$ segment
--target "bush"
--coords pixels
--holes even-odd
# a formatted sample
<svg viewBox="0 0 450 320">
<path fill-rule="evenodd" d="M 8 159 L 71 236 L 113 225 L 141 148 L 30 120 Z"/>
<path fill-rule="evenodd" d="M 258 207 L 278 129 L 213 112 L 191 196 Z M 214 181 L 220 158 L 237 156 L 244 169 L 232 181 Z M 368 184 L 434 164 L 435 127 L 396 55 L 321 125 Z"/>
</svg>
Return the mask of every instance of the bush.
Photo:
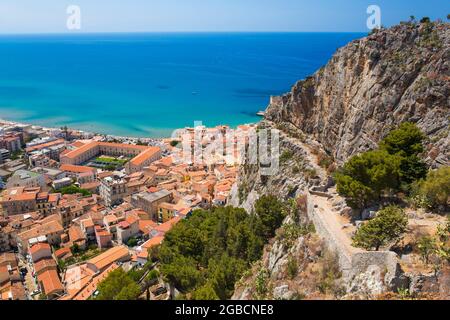
<svg viewBox="0 0 450 320">
<path fill-rule="evenodd" d="M 290 150 L 285 150 L 280 156 L 280 163 L 284 163 L 288 161 L 293 158 L 293 152 Z"/>
<path fill-rule="evenodd" d="M 127 245 L 130 247 L 135 247 L 137 245 L 138 241 L 136 238 L 132 237 L 127 241 Z"/>
<path fill-rule="evenodd" d="M 60 189 L 59 192 L 60 193 L 63 195 L 68 194 L 80 194 L 84 196 L 90 196 L 92 195 L 88 190 L 82 189 L 74 185 L 70 185 L 72 186 L 65 187 Z"/>
<path fill-rule="evenodd" d="M 425 263 L 428 264 L 430 255 L 436 250 L 436 243 L 433 237 L 427 236 L 423 236 L 425 237 L 420 238 L 417 244 L 417 247 L 422 258 Z"/>
<path fill-rule="evenodd" d="M 448 207 L 449 200 L 450 194 L 450 167 L 446 166 L 441 168 L 437 170 L 433 170 L 429 172 L 426 179 L 416 183 L 415 188 L 414 195 L 416 200 L 416 204 L 422 207 L 426 206 L 431 209 L 435 209 L 441 207 L 445 208 Z"/>
<path fill-rule="evenodd" d="M 392 241 L 400 239 L 401 235 L 406 231 L 408 220 L 404 212 L 404 210 L 396 206 L 389 206 L 384 209 L 379 211 L 376 218 L 368 222 L 358 229 L 353 239 L 353 245 L 368 250 L 374 249 L 378 251 L 380 247 Z"/>
<path fill-rule="evenodd" d="M 291 279 L 293 279 L 297 276 L 298 272 L 298 264 L 295 258 L 291 257 L 290 257 L 288 261 L 287 268 L 288 274 Z"/>
<path fill-rule="evenodd" d="M 319 277 L 317 286 L 320 292 L 324 294 L 331 293 L 337 296 L 342 294 L 342 288 L 338 285 L 337 280 L 343 276 L 340 269 L 338 257 L 336 254 L 329 251 L 325 251 L 322 260 L 321 267 L 319 271 Z"/>
</svg>

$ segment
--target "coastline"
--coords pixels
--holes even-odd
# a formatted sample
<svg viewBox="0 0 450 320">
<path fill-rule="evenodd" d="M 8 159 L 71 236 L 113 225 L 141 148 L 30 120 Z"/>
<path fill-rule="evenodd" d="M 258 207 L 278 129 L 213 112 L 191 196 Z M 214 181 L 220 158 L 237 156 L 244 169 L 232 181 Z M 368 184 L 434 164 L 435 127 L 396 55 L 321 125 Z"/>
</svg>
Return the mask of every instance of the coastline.
<svg viewBox="0 0 450 320">
<path fill-rule="evenodd" d="M 117 140 L 123 142 L 137 143 L 140 142 L 148 143 L 161 142 L 175 138 L 175 133 L 181 130 L 190 129 L 194 127 L 190 127 L 178 128 L 172 131 L 172 135 L 164 137 L 165 136 L 155 137 L 136 137 L 128 135 L 117 135 L 108 133 L 104 133 L 79 129 L 70 127 L 66 127 L 69 130 L 75 131 L 87 137 L 102 136 L 108 139 L 113 140 Z M 30 127 L 30 125 L 33 129 L 42 130 L 46 132 L 61 131 L 61 127 L 44 126 L 36 124 L 10 120 L 0 118 L 0 126 L 9 125 L 9 126 Z M 258 122 L 252 122 L 250 123 L 243 123 L 239 125 L 253 125 Z M 227 126 L 229 125 L 223 124 L 218 125 L 213 127 L 223 126 Z M 234 130 L 236 126 L 228 126 Z M 208 126 L 205 127 L 209 128 Z"/>
</svg>

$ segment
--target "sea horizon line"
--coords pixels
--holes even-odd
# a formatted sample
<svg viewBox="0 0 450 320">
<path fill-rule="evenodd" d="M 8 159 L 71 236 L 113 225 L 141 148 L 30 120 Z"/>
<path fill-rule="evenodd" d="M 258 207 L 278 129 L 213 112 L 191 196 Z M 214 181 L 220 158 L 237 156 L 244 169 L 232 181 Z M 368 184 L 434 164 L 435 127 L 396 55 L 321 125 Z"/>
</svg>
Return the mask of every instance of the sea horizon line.
<svg viewBox="0 0 450 320">
<path fill-rule="evenodd" d="M 103 35 L 134 35 L 157 34 L 360 34 L 364 35 L 370 33 L 363 31 L 109 31 L 101 32 L 103 31 L 89 32 L 66 31 L 64 32 L 34 32 L 4 33 L 0 32 L 0 37 L 5 36 L 72 36 L 76 36 Z"/>
</svg>

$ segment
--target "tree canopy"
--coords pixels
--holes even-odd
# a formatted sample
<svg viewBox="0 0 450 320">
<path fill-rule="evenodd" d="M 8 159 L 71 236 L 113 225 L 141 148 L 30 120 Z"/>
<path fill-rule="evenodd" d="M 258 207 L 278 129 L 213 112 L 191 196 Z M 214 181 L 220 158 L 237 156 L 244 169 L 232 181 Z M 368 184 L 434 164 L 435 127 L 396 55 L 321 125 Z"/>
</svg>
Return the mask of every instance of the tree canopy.
<svg viewBox="0 0 450 320">
<path fill-rule="evenodd" d="M 284 216 L 283 203 L 271 196 L 263 196 L 256 202 L 254 214 L 249 214 L 243 209 L 230 207 L 220 208 L 215 208 L 209 211 L 201 210 L 194 211 L 191 217 L 174 226 L 172 230 L 165 235 L 165 239 L 159 250 L 160 268 L 162 274 L 168 281 L 184 294 L 189 294 L 192 299 L 229 299 L 233 292 L 235 283 L 250 264 L 261 257 L 264 245 L 282 223 Z"/>
<path fill-rule="evenodd" d="M 95 298 L 98 300 L 136 300 L 139 296 L 141 292 L 141 288 L 136 282 L 132 280 L 122 268 L 118 268 L 110 273 L 98 286 L 99 295 Z"/>
<path fill-rule="evenodd" d="M 374 249 L 378 251 L 380 247 L 387 244 L 392 241 L 399 239 L 406 230 L 408 222 L 407 216 L 405 215 L 404 210 L 396 206 L 390 206 L 379 211 L 374 219 L 369 221 L 358 229 L 353 239 L 353 243 L 356 247 L 360 247 L 369 250 Z"/>
<path fill-rule="evenodd" d="M 418 156 L 424 151 L 423 143 L 425 136 L 415 124 L 406 122 L 400 125 L 398 129 L 392 131 L 381 141 L 378 149 L 370 151 L 351 157 L 335 175 L 338 192 L 347 198 L 350 205 L 357 208 L 363 208 L 371 202 L 378 199 L 385 194 L 390 194 L 393 192 L 404 191 L 409 192 L 411 183 L 426 176 L 427 168 L 425 164 Z"/>
</svg>

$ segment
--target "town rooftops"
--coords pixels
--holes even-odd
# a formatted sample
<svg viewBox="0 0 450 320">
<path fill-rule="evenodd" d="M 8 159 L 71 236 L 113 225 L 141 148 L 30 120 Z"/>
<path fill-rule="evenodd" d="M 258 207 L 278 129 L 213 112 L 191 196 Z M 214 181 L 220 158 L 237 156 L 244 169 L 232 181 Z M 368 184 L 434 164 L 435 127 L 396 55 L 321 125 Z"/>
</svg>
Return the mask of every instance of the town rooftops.
<svg viewBox="0 0 450 320">
<path fill-rule="evenodd" d="M 130 161 L 133 165 L 137 165 L 138 166 L 140 165 L 148 159 L 153 157 L 160 152 L 160 148 L 158 147 L 148 147 L 145 151 L 141 153 Z"/>
<path fill-rule="evenodd" d="M 128 250 L 125 246 L 118 246 L 110 249 L 101 254 L 100 255 L 93 258 L 88 261 L 88 265 L 90 264 L 94 266 L 98 270 L 102 270 L 110 265 L 115 262 L 122 261 L 123 261 L 130 258 L 130 254 Z"/>
<path fill-rule="evenodd" d="M 18 235 L 22 240 L 27 240 L 29 239 L 56 233 L 61 232 L 64 230 L 60 222 L 56 220 L 54 220 L 39 225 L 29 230 L 23 232 Z"/>
<path fill-rule="evenodd" d="M 95 148 L 108 147 L 115 148 L 119 148 L 123 150 L 129 149 L 136 150 L 140 151 L 140 153 L 130 161 L 134 165 L 141 165 L 143 162 L 152 157 L 160 151 L 160 147 L 154 147 L 142 146 L 126 144 L 117 143 L 101 142 L 93 141 L 67 153 L 62 156 L 66 158 L 74 159 L 83 154 Z"/>
<path fill-rule="evenodd" d="M 51 248 L 49 244 L 45 243 L 37 243 L 32 246 L 29 251 L 31 255 L 33 255 L 39 251 L 42 250 L 51 250 Z"/>
<path fill-rule="evenodd" d="M 39 275 L 43 271 L 47 269 L 55 269 L 56 271 L 57 266 L 55 260 L 52 258 L 45 258 L 35 263 L 34 264 L 34 269 L 37 275 L 38 274 Z"/>
<path fill-rule="evenodd" d="M 58 274 L 56 270 L 51 269 L 44 272 L 39 275 L 38 274 L 38 279 L 39 283 L 42 283 L 44 293 L 48 296 L 56 294 L 61 293 L 65 290 L 58 276 Z"/>
<path fill-rule="evenodd" d="M 92 173 L 96 172 L 96 169 L 91 167 L 86 166 L 72 165 L 66 164 L 64 164 L 60 166 L 60 170 L 62 171 L 76 173 Z"/>
<path fill-rule="evenodd" d="M 142 198 L 149 202 L 154 202 L 158 200 L 168 196 L 172 193 L 164 189 L 159 191 L 151 193 L 146 192 L 136 195 Z"/>
<path fill-rule="evenodd" d="M 33 151 L 39 150 L 53 146 L 60 145 L 65 143 L 64 139 L 60 139 L 56 140 L 28 147 L 25 149 L 27 153 L 29 153 Z"/>
</svg>

